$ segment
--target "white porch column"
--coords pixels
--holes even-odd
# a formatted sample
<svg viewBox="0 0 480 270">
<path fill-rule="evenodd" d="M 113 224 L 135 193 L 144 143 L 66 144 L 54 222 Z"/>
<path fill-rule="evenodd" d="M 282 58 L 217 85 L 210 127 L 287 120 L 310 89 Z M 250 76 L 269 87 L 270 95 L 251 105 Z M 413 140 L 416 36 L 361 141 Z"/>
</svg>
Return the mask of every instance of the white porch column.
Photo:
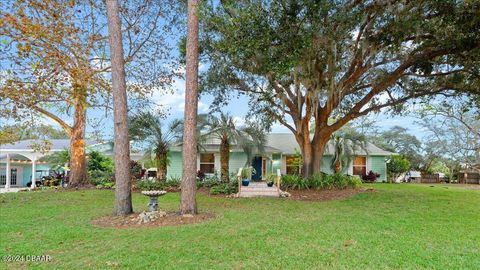
<svg viewBox="0 0 480 270">
<path fill-rule="evenodd" d="M 32 183 L 31 188 L 35 188 L 36 186 L 35 178 L 36 170 L 36 162 L 35 164 L 36 160 L 34 159 L 32 159 Z"/>
<path fill-rule="evenodd" d="M 6 181 L 5 188 L 8 189 L 10 188 L 11 182 L 11 171 L 10 160 L 10 156 L 7 152 L 6 157 Z"/>
</svg>

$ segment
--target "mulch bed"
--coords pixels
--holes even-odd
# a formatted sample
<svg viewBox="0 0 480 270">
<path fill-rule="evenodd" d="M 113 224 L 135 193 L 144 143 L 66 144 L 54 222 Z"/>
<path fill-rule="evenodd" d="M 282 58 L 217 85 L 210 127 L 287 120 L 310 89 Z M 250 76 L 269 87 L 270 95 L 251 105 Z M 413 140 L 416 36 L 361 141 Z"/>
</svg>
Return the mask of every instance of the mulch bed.
<svg viewBox="0 0 480 270">
<path fill-rule="evenodd" d="M 375 192 L 377 191 L 371 188 L 367 189 L 343 189 L 321 190 L 310 189 L 308 190 L 287 190 L 292 195 L 288 199 L 303 201 L 325 201 L 332 200 L 341 199 L 353 196 L 353 195 L 361 193 Z"/>
<path fill-rule="evenodd" d="M 183 216 L 176 212 L 168 212 L 167 216 L 161 217 L 154 221 L 147 223 L 138 224 L 139 213 L 135 213 L 130 215 L 124 216 L 108 216 L 102 217 L 92 220 L 92 224 L 96 226 L 114 228 L 128 228 L 151 227 L 176 226 L 190 224 L 201 223 L 214 218 L 216 216 L 211 213 L 200 213 L 196 215 L 190 216 Z"/>
</svg>

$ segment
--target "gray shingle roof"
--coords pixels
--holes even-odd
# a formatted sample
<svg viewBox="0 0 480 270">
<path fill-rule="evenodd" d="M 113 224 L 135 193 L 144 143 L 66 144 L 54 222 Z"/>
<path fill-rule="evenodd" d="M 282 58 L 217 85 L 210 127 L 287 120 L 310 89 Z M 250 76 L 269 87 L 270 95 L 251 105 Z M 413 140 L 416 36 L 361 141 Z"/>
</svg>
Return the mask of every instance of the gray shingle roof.
<svg viewBox="0 0 480 270">
<path fill-rule="evenodd" d="M 290 133 L 271 133 L 267 135 L 267 144 L 272 147 L 279 149 L 284 154 L 295 154 L 300 152 L 300 148 L 296 140 L 294 135 Z M 395 153 L 384 150 L 369 142 L 367 142 L 366 147 L 366 151 L 359 148 L 356 154 L 363 155 L 391 155 Z M 334 151 L 333 142 L 329 141 L 326 147 L 324 155 L 333 155 Z"/>
<path fill-rule="evenodd" d="M 270 153 L 295 154 L 300 152 L 300 148 L 296 140 L 294 135 L 290 133 L 271 133 L 267 135 L 267 144 L 265 152 Z M 371 143 L 367 143 L 366 148 L 368 153 L 364 150 L 358 148 L 357 154 L 362 155 L 391 155 L 395 153 L 384 150 L 378 147 Z M 219 151 L 219 142 L 212 140 L 203 146 L 203 151 L 211 152 L 215 152 Z M 329 141 L 326 148 L 325 153 L 327 155 L 333 155 L 333 142 Z M 176 152 L 181 151 L 181 146 L 177 145 L 170 148 L 170 150 Z M 235 152 L 240 152 L 243 150 L 240 148 L 232 145 L 231 149 Z"/>
<path fill-rule="evenodd" d="M 44 142 L 41 140 L 24 140 L 9 144 L 0 145 L 0 149 L 5 150 L 27 150 L 31 149 L 31 145 L 35 143 L 41 144 Z M 51 143 L 50 149 L 53 150 L 59 150 L 68 149 L 70 146 L 70 140 L 68 139 L 55 139 L 51 140 L 47 140 Z M 92 145 L 96 143 L 93 141 L 86 141 L 87 146 L 88 145 Z"/>
</svg>

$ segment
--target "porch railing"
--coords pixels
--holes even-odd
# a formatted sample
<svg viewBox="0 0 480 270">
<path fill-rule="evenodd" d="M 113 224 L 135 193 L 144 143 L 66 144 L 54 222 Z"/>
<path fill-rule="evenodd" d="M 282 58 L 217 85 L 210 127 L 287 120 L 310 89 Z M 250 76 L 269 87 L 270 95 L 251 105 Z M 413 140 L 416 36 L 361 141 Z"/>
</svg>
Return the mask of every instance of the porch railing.
<svg viewBox="0 0 480 270">
<path fill-rule="evenodd" d="M 238 193 L 242 192 L 241 191 L 242 183 L 242 172 L 243 168 L 241 167 L 240 166 L 238 173 L 237 173 L 238 189 Z"/>
<path fill-rule="evenodd" d="M 281 170 L 279 169 L 277 169 L 276 182 L 277 190 L 280 194 L 281 180 Z"/>
</svg>

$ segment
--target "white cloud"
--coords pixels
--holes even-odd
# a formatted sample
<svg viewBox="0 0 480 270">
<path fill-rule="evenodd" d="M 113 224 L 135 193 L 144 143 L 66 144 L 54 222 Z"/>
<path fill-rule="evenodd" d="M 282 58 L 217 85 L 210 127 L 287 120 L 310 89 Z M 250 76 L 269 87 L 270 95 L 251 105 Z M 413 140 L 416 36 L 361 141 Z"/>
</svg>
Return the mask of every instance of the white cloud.
<svg viewBox="0 0 480 270">
<path fill-rule="evenodd" d="M 283 133 L 291 133 L 291 131 L 285 126 L 284 125 L 277 122 L 276 122 L 272 125 L 271 130 L 272 132 Z M 289 125 L 294 126 L 294 123 L 292 122 L 287 122 Z"/>
<path fill-rule="evenodd" d="M 158 90 L 153 92 L 152 100 L 157 104 L 163 107 L 166 107 L 172 110 L 176 113 L 184 112 L 185 104 L 185 81 L 182 79 L 174 81 L 172 87 L 174 92 L 168 93 L 163 92 L 165 91 Z M 209 106 L 200 100 L 198 103 L 198 113 L 204 113 L 208 112 Z"/>
<path fill-rule="evenodd" d="M 234 115 L 233 120 L 236 126 L 245 126 L 246 123 L 244 118 L 243 117 L 235 116 Z"/>
</svg>

